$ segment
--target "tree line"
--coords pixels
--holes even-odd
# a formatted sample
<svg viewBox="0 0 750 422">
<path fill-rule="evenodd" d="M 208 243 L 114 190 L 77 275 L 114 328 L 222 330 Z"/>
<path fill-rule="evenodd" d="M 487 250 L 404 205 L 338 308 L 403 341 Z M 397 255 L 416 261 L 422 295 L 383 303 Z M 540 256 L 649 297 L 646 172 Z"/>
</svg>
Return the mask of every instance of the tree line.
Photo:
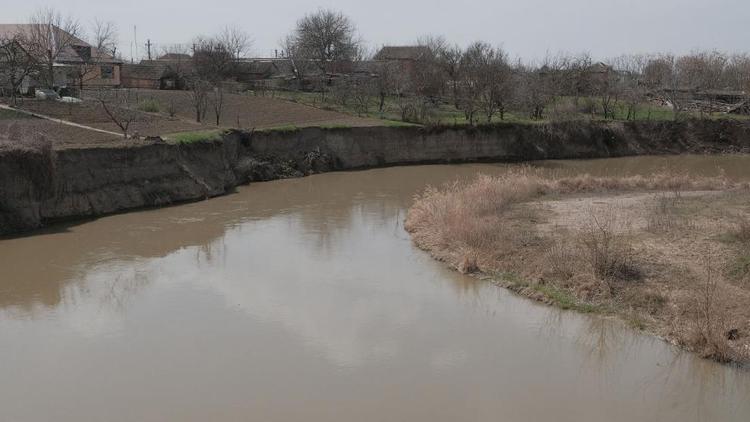
<svg viewBox="0 0 750 422">
<path fill-rule="evenodd" d="M 469 124 L 496 119 L 502 120 L 510 109 L 530 119 L 582 117 L 588 115 L 614 120 L 619 113 L 626 119 L 635 120 L 645 103 L 652 101 L 670 107 L 675 118 L 688 111 L 710 112 L 726 110 L 727 103 L 720 107 L 719 100 L 728 91 L 736 91 L 740 97 L 750 92 L 750 54 L 729 54 L 717 51 L 696 51 L 687 55 L 661 54 L 625 55 L 596 62 L 589 54 L 549 54 L 541 60 L 527 61 L 511 58 L 503 48 L 480 40 L 465 47 L 450 43 L 442 36 L 424 36 L 415 43 L 421 52 L 407 69 L 397 61 L 374 61 L 357 34 L 356 25 L 342 13 L 330 10 L 319 10 L 300 19 L 295 29 L 283 42 L 285 55 L 293 62 L 299 89 L 312 70 L 319 72 L 314 89 L 320 92 L 323 99 L 351 106 L 363 114 L 374 104 L 381 113 L 389 98 L 394 102 L 402 120 L 426 123 L 434 119 L 433 113 L 440 105 L 451 105 L 463 114 Z M 337 64 L 365 62 L 371 77 L 355 77 L 342 72 L 334 78 Z"/>
<path fill-rule="evenodd" d="M 420 53 L 407 68 L 402 61 L 374 60 L 374 52 L 369 52 L 353 21 L 340 11 L 320 9 L 302 17 L 281 43 L 283 58 L 288 61 L 293 77 L 288 89 L 319 91 L 323 101 L 336 102 L 365 115 L 373 111 L 382 113 L 386 107 L 396 108 L 401 120 L 423 123 L 434 122 L 439 108 L 450 107 L 463 115 L 469 124 L 505 119 L 509 112 L 531 119 L 558 119 L 591 117 L 636 119 L 646 103 L 655 101 L 671 108 L 676 117 L 687 111 L 713 112 L 727 109 L 719 99 L 725 91 L 750 92 L 750 56 L 746 54 L 729 54 L 716 51 L 699 51 L 679 56 L 671 54 L 627 55 L 596 62 L 589 54 L 549 54 L 540 60 L 526 61 L 512 57 L 501 47 L 480 40 L 464 47 L 449 42 L 442 36 L 425 36 L 415 41 Z M 227 27 L 214 35 L 195 37 L 191 47 L 173 46 L 164 49 L 163 53 L 180 53 L 189 58 L 180 66 L 179 60 L 171 64 L 191 98 L 197 121 L 204 121 L 211 112 L 218 126 L 221 116 L 228 82 L 235 78 L 252 45 L 251 36 L 241 28 Z M 51 87 L 54 83 L 54 62 L 84 32 L 78 21 L 49 8 L 41 9 L 30 18 L 32 31 L 7 35 L 0 42 L 0 78 L 4 80 L 14 100 L 23 79 L 32 74 Z M 99 52 L 116 56 L 117 30 L 112 23 L 94 22 L 89 39 Z M 93 57 L 75 70 L 74 79 L 81 88 L 98 58 Z"/>
</svg>

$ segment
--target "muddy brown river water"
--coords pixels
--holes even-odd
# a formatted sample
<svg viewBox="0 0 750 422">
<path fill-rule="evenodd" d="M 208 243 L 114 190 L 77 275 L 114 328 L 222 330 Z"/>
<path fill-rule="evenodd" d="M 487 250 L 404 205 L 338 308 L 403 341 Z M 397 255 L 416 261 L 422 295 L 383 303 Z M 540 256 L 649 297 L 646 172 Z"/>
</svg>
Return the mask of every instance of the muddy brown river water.
<svg viewBox="0 0 750 422">
<path fill-rule="evenodd" d="M 402 167 L 324 175 L 250 185 L 232 195 L 200 203 L 112 216 L 88 222 L 61 226 L 28 237 L 0 240 L 0 421 L 309 421 L 750 421 L 750 372 L 706 361 L 615 322 L 542 306 L 493 286 L 454 273 L 412 245 L 402 223 L 413 196 L 427 185 L 507 170 L 506 164 Z M 536 164 L 556 173 L 635 174 L 667 168 L 750 179 L 750 157 L 683 157 L 554 162 Z"/>
</svg>

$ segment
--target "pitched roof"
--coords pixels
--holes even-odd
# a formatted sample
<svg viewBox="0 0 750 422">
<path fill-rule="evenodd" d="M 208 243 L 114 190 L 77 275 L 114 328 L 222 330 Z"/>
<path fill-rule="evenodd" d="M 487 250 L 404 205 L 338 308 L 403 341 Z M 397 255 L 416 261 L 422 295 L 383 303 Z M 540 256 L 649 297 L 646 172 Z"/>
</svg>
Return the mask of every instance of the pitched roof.
<svg viewBox="0 0 750 422">
<path fill-rule="evenodd" d="M 425 54 L 429 53 L 429 49 L 424 46 L 384 46 L 375 56 L 375 60 L 417 60 L 423 57 Z"/>
<path fill-rule="evenodd" d="M 105 52 L 99 50 L 79 38 L 65 32 L 58 27 L 53 26 L 54 36 L 58 39 L 63 36 L 71 39 L 70 45 L 61 51 L 56 60 L 58 62 L 75 64 L 79 63 L 83 63 L 87 61 L 81 54 L 82 48 L 90 49 L 91 54 L 91 58 L 103 63 L 122 63 L 122 61 L 113 57 Z M 0 24 L 0 38 L 10 38 L 17 34 L 20 34 L 28 38 L 34 29 L 35 24 Z"/>
<path fill-rule="evenodd" d="M 171 61 L 186 60 L 190 60 L 192 59 L 191 55 L 182 53 L 166 53 L 156 59 L 156 60 Z"/>
</svg>

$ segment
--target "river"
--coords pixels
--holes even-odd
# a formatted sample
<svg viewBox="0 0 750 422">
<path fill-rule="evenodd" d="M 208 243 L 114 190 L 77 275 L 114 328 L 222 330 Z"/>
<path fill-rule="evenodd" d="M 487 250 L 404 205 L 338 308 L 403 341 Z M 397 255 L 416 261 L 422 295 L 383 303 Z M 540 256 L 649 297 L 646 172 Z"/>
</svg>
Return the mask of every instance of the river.
<svg viewBox="0 0 750 422">
<path fill-rule="evenodd" d="M 228 196 L 199 203 L 111 216 L 92 221 L 56 226 L 31 236 L 0 240 L 0 421 L 328 421 L 750 421 L 750 372 L 706 361 L 613 321 L 545 307 L 486 283 L 454 273 L 412 245 L 402 223 L 414 195 L 425 187 L 483 173 L 500 174 L 509 165 L 477 165 L 400 167 L 330 174 L 249 185 Z M 750 180 L 750 156 L 705 157 L 685 156 L 535 163 L 555 173 L 638 174 L 669 168 Z"/>
</svg>

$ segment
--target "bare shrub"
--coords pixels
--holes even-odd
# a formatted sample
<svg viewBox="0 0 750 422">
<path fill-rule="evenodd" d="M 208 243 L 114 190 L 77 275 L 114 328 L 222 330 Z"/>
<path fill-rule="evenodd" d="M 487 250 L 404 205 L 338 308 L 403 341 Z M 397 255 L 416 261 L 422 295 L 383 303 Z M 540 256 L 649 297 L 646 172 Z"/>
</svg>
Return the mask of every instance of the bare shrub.
<svg viewBox="0 0 750 422">
<path fill-rule="evenodd" d="M 463 264 L 469 255 L 474 262 L 481 263 L 483 255 L 497 253 L 501 249 L 509 247 L 502 241 L 510 239 L 508 231 L 503 229 L 502 218 L 504 213 L 514 204 L 538 195 L 538 179 L 521 177 L 515 179 L 514 174 L 498 177 L 481 176 L 471 183 L 455 183 L 445 186 L 442 190 L 432 187 L 416 198 L 416 202 L 410 211 L 405 224 L 406 229 L 413 235 L 418 245 L 424 249 L 442 252 L 440 257 L 457 267 L 472 267 Z"/>
<path fill-rule="evenodd" d="M 615 281 L 634 281 L 642 278 L 642 272 L 635 262 L 634 252 L 625 239 L 623 235 L 616 233 L 615 228 L 618 223 L 614 210 L 609 209 L 606 213 L 598 214 L 590 211 L 589 224 L 581 231 L 580 241 L 589 265 L 597 277 L 606 282 Z"/>
<path fill-rule="evenodd" d="M 575 243 L 565 242 L 557 239 L 548 249 L 546 255 L 546 260 L 548 263 L 550 273 L 557 278 L 564 280 L 572 279 L 580 270 L 580 251 L 578 247 Z"/>
<path fill-rule="evenodd" d="M 663 310 L 664 307 L 669 299 L 657 291 L 638 289 L 631 289 L 624 294 L 624 301 L 628 303 L 633 309 L 644 311 L 649 315 L 653 315 Z"/>
<path fill-rule="evenodd" d="M 675 228 L 677 224 L 675 218 L 676 214 L 675 213 L 676 202 L 675 198 L 670 197 L 665 194 L 657 194 L 654 200 L 654 204 L 649 210 L 647 218 L 647 230 L 654 233 L 667 232 Z"/>
<path fill-rule="evenodd" d="M 679 229 L 695 229 L 695 223 L 687 216 L 680 212 L 679 207 L 682 200 L 682 195 L 680 191 L 675 191 L 671 192 L 662 192 L 655 194 L 652 206 L 648 207 L 647 212 L 647 231 L 654 233 L 664 233 Z"/>
<path fill-rule="evenodd" d="M 706 273 L 696 288 L 693 299 L 695 312 L 694 317 L 695 330 L 694 336 L 691 340 L 694 346 L 706 357 L 722 362 L 729 362 L 733 360 L 733 352 L 727 334 L 727 321 L 726 310 L 720 304 L 720 297 L 718 278 L 714 273 L 710 260 L 707 258 L 705 266 Z"/>
</svg>

